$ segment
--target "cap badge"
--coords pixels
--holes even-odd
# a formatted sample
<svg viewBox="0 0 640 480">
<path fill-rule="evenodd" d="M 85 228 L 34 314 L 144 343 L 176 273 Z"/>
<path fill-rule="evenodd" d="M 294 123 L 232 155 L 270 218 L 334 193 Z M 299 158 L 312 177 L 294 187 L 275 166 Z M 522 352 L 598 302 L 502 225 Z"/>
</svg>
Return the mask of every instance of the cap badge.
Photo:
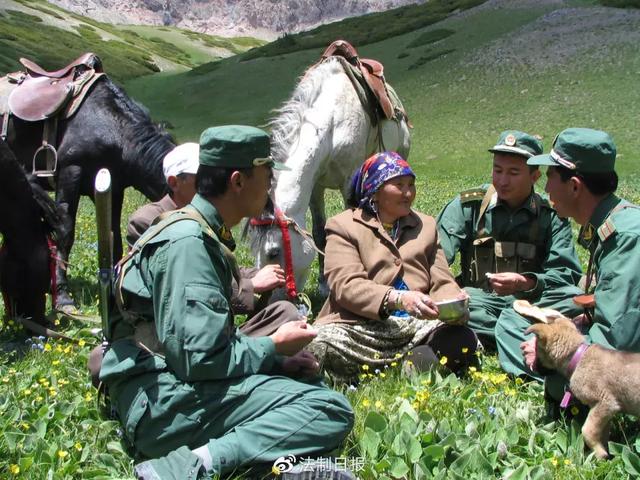
<svg viewBox="0 0 640 480">
<path fill-rule="evenodd" d="M 516 143 L 516 137 L 512 134 L 510 134 L 506 136 L 504 141 L 506 146 L 514 146 Z"/>
</svg>

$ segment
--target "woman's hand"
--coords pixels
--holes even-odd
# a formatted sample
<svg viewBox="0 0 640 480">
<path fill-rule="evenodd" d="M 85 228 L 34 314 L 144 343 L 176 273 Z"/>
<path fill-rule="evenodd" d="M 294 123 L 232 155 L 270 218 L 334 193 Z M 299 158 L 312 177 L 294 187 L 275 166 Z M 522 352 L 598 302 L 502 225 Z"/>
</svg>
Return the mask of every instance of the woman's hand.
<svg viewBox="0 0 640 480">
<path fill-rule="evenodd" d="M 402 295 L 401 301 L 403 305 L 403 309 L 407 311 L 411 316 L 421 319 L 428 319 L 430 320 L 438 318 L 439 312 L 438 308 L 434 301 L 427 295 L 419 291 L 405 291 Z"/>
</svg>

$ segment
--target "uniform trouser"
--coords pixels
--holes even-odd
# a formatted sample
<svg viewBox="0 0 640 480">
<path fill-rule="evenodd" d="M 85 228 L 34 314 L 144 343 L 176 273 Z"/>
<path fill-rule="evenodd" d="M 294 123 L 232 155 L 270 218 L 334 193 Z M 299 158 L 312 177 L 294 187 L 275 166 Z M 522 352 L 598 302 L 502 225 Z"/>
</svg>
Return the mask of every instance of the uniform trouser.
<svg viewBox="0 0 640 480">
<path fill-rule="evenodd" d="M 129 408 L 124 422 L 126 431 L 138 451 L 149 458 L 157 458 L 186 445 L 192 449 L 207 445 L 212 458 L 215 474 L 224 475 L 237 469 L 263 463 L 272 464 L 278 457 L 291 454 L 305 456 L 328 451 L 338 446 L 353 427 L 353 412 L 349 402 L 344 396 L 328 388 L 319 380 L 307 383 L 277 375 L 253 375 L 236 379 L 183 383 L 170 372 L 155 374 L 155 379 L 145 378 L 143 384 L 151 386 L 139 392 Z M 289 302 L 281 301 L 270 305 L 245 323 L 241 329 L 243 333 L 254 337 L 270 335 L 282 324 L 299 318 L 296 307 Z"/>
<path fill-rule="evenodd" d="M 512 306 L 516 298 L 512 296 L 500 296 L 476 288 L 468 287 L 464 289 L 470 294 L 470 319 L 468 325 L 481 336 L 495 340 L 499 361 L 503 369 L 508 373 L 516 375 L 527 375 L 536 379 L 541 380 L 540 376 L 532 372 L 525 364 L 520 348 L 520 344 L 532 336 L 524 333 L 527 328 L 531 325 L 531 321 L 515 312 Z M 573 302 L 573 297 L 583 293 L 578 287 L 572 286 L 550 288 L 537 298 L 527 299 L 534 305 L 545 308 L 551 308 L 559 311 L 570 319 L 583 312 Z"/>
<path fill-rule="evenodd" d="M 354 418 L 350 404 L 343 395 L 328 388 L 320 382 L 306 383 L 280 376 L 256 375 L 228 381 L 200 382 L 190 384 L 180 383 L 171 373 L 160 373 L 153 388 L 141 391 L 135 399 L 125 426 L 128 432 L 133 432 L 135 446 L 140 453 L 151 458 L 162 456 L 185 445 L 192 449 L 206 444 L 213 461 L 213 473 L 223 475 L 257 464 L 272 464 L 278 457 L 291 454 L 301 457 L 329 451 L 337 447 L 351 430 Z M 135 408 L 144 409 L 141 415 L 136 415 Z M 140 418 L 135 426 L 130 423 Z"/>
</svg>

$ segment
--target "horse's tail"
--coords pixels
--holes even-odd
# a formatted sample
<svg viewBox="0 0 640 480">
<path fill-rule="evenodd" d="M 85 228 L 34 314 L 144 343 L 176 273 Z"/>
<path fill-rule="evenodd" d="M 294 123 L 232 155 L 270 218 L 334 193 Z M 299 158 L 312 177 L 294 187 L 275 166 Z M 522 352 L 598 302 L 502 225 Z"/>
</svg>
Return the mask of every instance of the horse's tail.
<svg viewBox="0 0 640 480">
<path fill-rule="evenodd" d="M 65 230 L 65 224 L 64 220 L 66 216 L 66 211 L 54 201 L 48 193 L 39 185 L 35 176 L 29 174 L 28 178 L 33 197 L 40 210 L 43 222 L 48 233 L 57 241 L 62 238 Z"/>
</svg>

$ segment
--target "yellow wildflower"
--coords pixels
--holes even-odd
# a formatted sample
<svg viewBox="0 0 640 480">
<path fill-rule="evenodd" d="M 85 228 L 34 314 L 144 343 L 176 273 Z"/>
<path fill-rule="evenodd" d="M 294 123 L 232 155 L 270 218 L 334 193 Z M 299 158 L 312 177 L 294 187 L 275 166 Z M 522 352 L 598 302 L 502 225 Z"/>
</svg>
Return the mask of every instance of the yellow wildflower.
<svg viewBox="0 0 640 480">
<path fill-rule="evenodd" d="M 369 400 L 365 398 L 362 402 L 363 407 L 368 408 L 371 404 L 371 402 Z"/>
<path fill-rule="evenodd" d="M 60 324 L 60 320 L 56 318 L 54 321 L 54 325 L 57 326 L 61 325 Z"/>
<path fill-rule="evenodd" d="M 84 397 L 84 398 L 86 402 L 90 402 L 93 398 L 92 394 L 89 392 L 87 392 Z"/>
<path fill-rule="evenodd" d="M 66 451 L 62 450 L 58 450 L 57 455 L 60 459 L 63 459 L 69 455 L 70 454 Z"/>
<path fill-rule="evenodd" d="M 81 347 L 85 346 L 86 343 L 85 340 L 81 339 L 78 343 L 79 347 Z"/>
<path fill-rule="evenodd" d="M 31 389 L 27 389 L 29 388 L 25 389 L 22 392 L 24 396 L 28 396 L 31 395 L 32 392 Z"/>
<path fill-rule="evenodd" d="M 383 372 L 382 371 L 379 375 L 381 378 L 385 378 L 386 376 L 387 375 Z"/>
<path fill-rule="evenodd" d="M 60 361 L 58 360 L 54 360 L 53 362 L 52 360 L 52 365 L 55 366 L 59 365 L 60 363 Z"/>
<path fill-rule="evenodd" d="M 375 407 L 378 409 L 382 409 L 383 407 L 383 403 L 379 400 L 378 399 L 375 403 Z"/>
<path fill-rule="evenodd" d="M 12 475 L 18 475 L 20 472 L 20 467 L 16 464 L 11 464 L 10 467 L 10 471 Z"/>
<path fill-rule="evenodd" d="M 48 352 L 52 350 L 52 348 L 50 344 L 48 343 L 46 343 L 43 348 L 44 348 L 44 351 Z"/>
<path fill-rule="evenodd" d="M 421 381 L 421 383 L 423 386 L 427 386 L 431 384 L 431 379 L 425 379 Z"/>
<path fill-rule="evenodd" d="M 564 459 L 564 465 L 568 466 L 572 464 L 571 460 L 567 459 Z"/>
<path fill-rule="evenodd" d="M 276 476 L 279 476 L 281 473 L 279 466 L 273 465 L 271 471 L 272 474 Z"/>
<path fill-rule="evenodd" d="M 363 365 L 361 366 L 362 370 L 367 371 L 369 370 L 369 366 L 365 364 L 366 365 Z"/>
<path fill-rule="evenodd" d="M 463 354 L 469 353 L 467 352 L 469 351 L 468 347 L 463 347 L 461 350 Z"/>
<path fill-rule="evenodd" d="M 413 406 L 414 410 L 418 410 L 420 407 L 420 406 L 419 402 L 415 402 L 415 400 L 412 404 L 412 408 Z"/>
<path fill-rule="evenodd" d="M 392 367 L 396 367 L 398 365 L 397 362 L 393 361 L 395 362 L 393 362 L 389 365 Z"/>
<path fill-rule="evenodd" d="M 71 351 L 71 346 L 67 346 L 67 347 L 63 349 L 63 351 L 65 354 L 69 354 Z"/>
<path fill-rule="evenodd" d="M 78 451 L 81 451 L 83 447 L 82 447 L 81 443 L 77 442 L 74 444 L 74 448 Z"/>
<path fill-rule="evenodd" d="M 9 383 L 10 380 L 8 379 L 10 378 L 4 377 L 2 380 L 3 383 Z"/>
<path fill-rule="evenodd" d="M 474 373 L 478 371 L 477 370 L 476 367 L 471 366 L 470 368 L 469 366 L 469 371 L 470 373 Z"/>
<path fill-rule="evenodd" d="M 16 372 L 17 371 L 13 368 L 10 368 L 8 371 L 9 374 L 15 374 Z"/>
<path fill-rule="evenodd" d="M 59 345 L 58 345 L 55 347 L 55 351 L 58 353 L 62 353 L 63 351 L 62 347 Z"/>
<path fill-rule="evenodd" d="M 446 365 L 447 361 L 448 363 L 448 359 L 447 357 L 443 355 L 440 360 L 439 363 L 442 365 Z"/>
<path fill-rule="evenodd" d="M 407 360 L 406 363 L 407 366 L 410 367 L 414 364 L 413 363 L 411 360 Z"/>
<path fill-rule="evenodd" d="M 551 463 L 555 466 L 557 466 L 558 462 L 557 457 L 556 459 L 555 457 L 551 459 Z"/>
<path fill-rule="evenodd" d="M 411 356 L 413 355 L 413 351 L 408 351 L 406 354 L 407 356 Z"/>
<path fill-rule="evenodd" d="M 524 381 L 522 378 L 518 377 L 515 380 L 516 385 L 519 385 L 517 386 L 523 385 Z"/>
<path fill-rule="evenodd" d="M 402 358 L 402 354 L 398 353 L 396 353 L 394 358 L 397 359 L 398 359 Z"/>
<path fill-rule="evenodd" d="M 41 396 L 39 395 L 35 398 L 36 402 L 41 402 L 45 399 Z"/>
</svg>

